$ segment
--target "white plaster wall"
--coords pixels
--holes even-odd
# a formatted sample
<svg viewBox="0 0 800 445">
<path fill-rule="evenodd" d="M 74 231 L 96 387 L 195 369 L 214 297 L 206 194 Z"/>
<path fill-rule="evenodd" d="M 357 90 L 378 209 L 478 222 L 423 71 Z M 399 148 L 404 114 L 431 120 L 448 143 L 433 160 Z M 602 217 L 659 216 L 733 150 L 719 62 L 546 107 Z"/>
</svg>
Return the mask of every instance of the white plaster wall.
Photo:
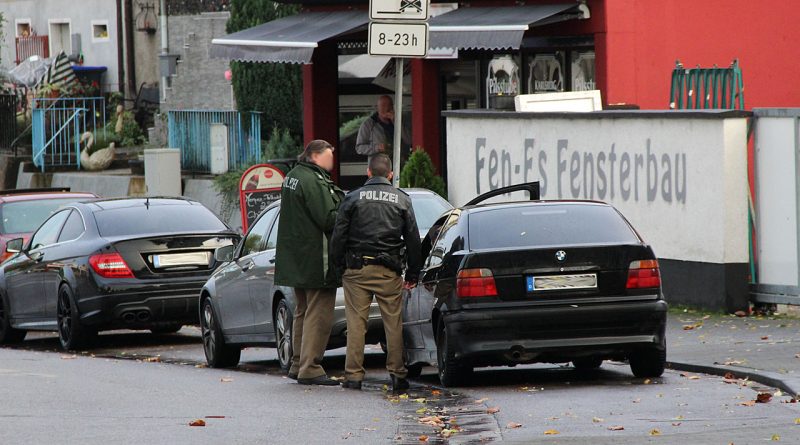
<svg viewBox="0 0 800 445">
<path fill-rule="evenodd" d="M 447 118 L 447 158 L 449 199 L 456 205 L 461 205 L 478 194 L 505 185 L 540 180 L 543 199 L 593 199 L 608 202 L 620 210 L 653 248 L 660 258 L 713 263 L 747 262 L 747 214 L 746 121 L 742 119 L 722 119 L 660 118 L 643 114 L 643 118 L 582 118 L 577 114 L 573 117 L 555 118 L 496 118 L 453 116 Z"/>
<path fill-rule="evenodd" d="M 117 24 L 116 0 L 0 0 L 0 6 L 7 21 L 4 25 L 6 37 L 2 45 L 2 67 L 8 69 L 14 67 L 15 51 L 15 18 L 30 18 L 32 27 L 38 35 L 50 35 L 48 23 L 50 19 L 69 19 L 72 34 L 81 34 L 81 46 L 86 66 L 106 66 L 108 70 L 103 78 L 106 91 L 119 91 Z M 92 20 L 107 21 L 109 40 L 92 42 Z"/>
</svg>

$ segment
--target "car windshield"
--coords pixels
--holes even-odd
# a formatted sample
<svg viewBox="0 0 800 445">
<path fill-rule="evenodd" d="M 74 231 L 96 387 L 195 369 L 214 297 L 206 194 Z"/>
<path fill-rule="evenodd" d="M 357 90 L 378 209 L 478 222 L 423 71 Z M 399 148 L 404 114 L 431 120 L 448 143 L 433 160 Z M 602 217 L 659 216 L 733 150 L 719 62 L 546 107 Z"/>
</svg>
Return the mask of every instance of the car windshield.
<svg viewBox="0 0 800 445">
<path fill-rule="evenodd" d="M 419 231 L 422 236 L 427 233 L 433 224 L 443 213 L 452 208 L 449 202 L 437 195 L 432 193 L 414 193 L 410 195 Z"/>
<path fill-rule="evenodd" d="M 469 215 L 469 238 L 470 248 L 474 249 L 580 245 L 591 244 L 639 244 L 639 239 L 619 213 L 610 206 L 594 205 L 564 204 L 562 205 L 533 205 L 506 207 L 474 212 Z"/>
<path fill-rule="evenodd" d="M 10 234 L 21 233 L 29 233 L 35 231 L 38 226 L 62 206 L 74 202 L 81 200 L 81 198 L 71 197 L 73 198 L 43 199 L 24 201 L 8 202 L 0 206 L 0 220 L 2 223 L 2 233 Z"/>
<path fill-rule="evenodd" d="M 135 206 L 109 209 L 95 212 L 95 216 L 100 234 L 105 237 L 113 237 L 157 233 L 206 232 L 225 231 L 229 229 L 208 209 L 200 205 L 153 205 L 147 206 L 143 204 Z"/>
</svg>

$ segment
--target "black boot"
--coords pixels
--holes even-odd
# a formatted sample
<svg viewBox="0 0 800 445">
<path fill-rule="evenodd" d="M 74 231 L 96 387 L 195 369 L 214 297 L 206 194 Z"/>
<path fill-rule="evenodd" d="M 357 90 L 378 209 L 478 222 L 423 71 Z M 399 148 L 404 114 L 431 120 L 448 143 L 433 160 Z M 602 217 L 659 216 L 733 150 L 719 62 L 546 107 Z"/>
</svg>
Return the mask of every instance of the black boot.
<svg viewBox="0 0 800 445">
<path fill-rule="evenodd" d="M 408 380 L 402 377 L 398 377 L 395 375 L 391 375 L 392 387 L 392 391 L 396 394 L 400 393 L 404 393 L 408 390 L 410 386 Z"/>
<path fill-rule="evenodd" d="M 362 388 L 362 381 L 356 380 L 344 380 L 342 383 L 342 387 L 344 388 L 357 390 L 361 390 Z"/>
</svg>

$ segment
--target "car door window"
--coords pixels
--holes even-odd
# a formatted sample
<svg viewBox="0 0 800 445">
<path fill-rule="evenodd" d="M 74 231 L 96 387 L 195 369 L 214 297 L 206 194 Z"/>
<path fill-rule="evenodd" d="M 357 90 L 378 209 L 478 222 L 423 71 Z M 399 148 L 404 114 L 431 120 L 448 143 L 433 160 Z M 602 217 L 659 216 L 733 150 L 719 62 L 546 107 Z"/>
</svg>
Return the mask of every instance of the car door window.
<svg viewBox="0 0 800 445">
<path fill-rule="evenodd" d="M 457 226 L 459 216 L 459 212 L 453 212 L 442 227 L 438 237 L 428 257 L 426 268 L 438 266 L 447 252 L 451 251 L 456 240 L 460 238 L 460 234 L 458 230 L 454 230 Z"/>
<path fill-rule="evenodd" d="M 41 248 L 55 243 L 62 227 L 70 212 L 68 209 L 56 213 L 47 220 L 31 238 L 30 249 L 33 250 Z"/>
<path fill-rule="evenodd" d="M 278 232 L 279 218 L 276 216 L 275 222 L 270 231 L 267 241 L 266 246 L 266 250 L 275 249 L 277 244 L 277 236 Z"/>
<path fill-rule="evenodd" d="M 81 236 L 85 230 L 83 220 L 80 214 L 77 210 L 72 210 L 65 223 L 58 238 L 58 243 L 74 240 Z"/>
<path fill-rule="evenodd" d="M 263 214 L 250 230 L 245 238 L 240 257 L 243 257 L 264 250 L 267 232 L 278 211 L 278 207 L 274 207 Z"/>
</svg>

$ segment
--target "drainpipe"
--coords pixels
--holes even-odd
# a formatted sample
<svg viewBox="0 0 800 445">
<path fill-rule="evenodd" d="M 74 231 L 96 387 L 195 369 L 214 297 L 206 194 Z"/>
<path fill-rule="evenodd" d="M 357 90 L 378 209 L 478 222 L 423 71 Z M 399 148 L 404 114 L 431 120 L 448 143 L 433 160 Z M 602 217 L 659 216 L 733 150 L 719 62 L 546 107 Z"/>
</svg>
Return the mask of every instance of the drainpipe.
<svg viewBox="0 0 800 445">
<path fill-rule="evenodd" d="M 161 39 L 161 55 L 165 56 L 169 53 L 168 38 L 167 17 L 166 0 L 160 0 L 160 17 Z M 166 102 L 166 91 L 168 78 L 164 69 L 162 67 L 161 72 L 162 75 L 161 80 L 161 101 Z"/>
<path fill-rule="evenodd" d="M 126 57 L 128 88 L 132 95 L 135 97 L 137 93 L 136 82 L 136 71 L 133 27 L 135 27 L 132 4 L 132 0 L 125 0 L 125 33 Z"/>
<path fill-rule="evenodd" d="M 118 0 L 117 5 L 117 49 L 118 55 L 117 59 L 118 79 L 118 89 L 120 93 L 125 94 L 125 80 L 124 49 L 123 12 L 123 0 Z"/>
</svg>

